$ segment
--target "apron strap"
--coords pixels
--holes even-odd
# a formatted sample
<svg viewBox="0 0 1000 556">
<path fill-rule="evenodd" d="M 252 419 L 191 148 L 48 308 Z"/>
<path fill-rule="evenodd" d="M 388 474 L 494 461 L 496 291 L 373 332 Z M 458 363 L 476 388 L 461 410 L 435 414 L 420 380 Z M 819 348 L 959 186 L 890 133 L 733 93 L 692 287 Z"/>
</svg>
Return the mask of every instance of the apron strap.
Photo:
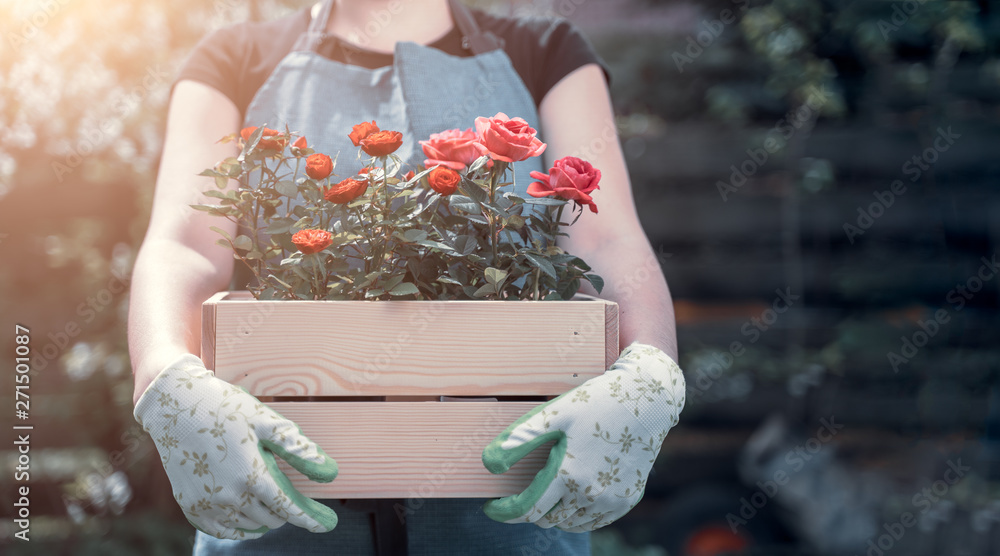
<svg viewBox="0 0 1000 556">
<path fill-rule="evenodd" d="M 333 0 L 323 0 L 318 14 L 311 21 L 307 31 L 300 35 L 293 47 L 292 51 L 316 51 L 316 48 L 329 36 L 326 31 L 327 25 L 333 6 Z"/>
<path fill-rule="evenodd" d="M 462 46 L 477 55 L 503 48 L 504 41 L 491 32 L 483 32 L 479 27 L 468 8 L 459 0 L 449 0 L 452 16 L 463 36 Z"/>
</svg>

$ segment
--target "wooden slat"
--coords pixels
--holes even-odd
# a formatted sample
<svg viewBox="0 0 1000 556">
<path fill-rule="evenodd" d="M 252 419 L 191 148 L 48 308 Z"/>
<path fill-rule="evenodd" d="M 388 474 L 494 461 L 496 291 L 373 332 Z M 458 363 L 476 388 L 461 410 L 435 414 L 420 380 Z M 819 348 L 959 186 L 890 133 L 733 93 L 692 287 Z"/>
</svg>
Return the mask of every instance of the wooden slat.
<svg viewBox="0 0 1000 556">
<path fill-rule="evenodd" d="M 535 406 L 536 402 L 471 402 L 271 402 L 270 406 L 299 425 L 306 436 L 320 445 L 338 463 L 339 475 L 333 482 L 324 484 L 312 482 L 279 459 L 281 468 L 301 492 L 313 498 L 467 498 L 508 496 L 522 491 L 544 464 L 550 444 L 537 449 L 503 475 L 492 475 L 481 463 L 482 450 L 511 423 Z"/>
<path fill-rule="evenodd" d="M 203 303 L 202 307 L 201 354 L 201 358 L 208 369 L 215 369 L 215 349 L 217 336 L 216 331 L 216 308 L 218 303 L 229 296 L 229 292 L 220 292 L 215 294 Z"/>
<path fill-rule="evenodd" d="M 614 303 L 609 303 L 605 305 L 605 329 L 606 333 L 605 344 L 605 369 L 610 368 L 617 360 L 620 354 L 619 335 L 619 316 L 618 305 Z"/>
<path fill-rule="evenodd" d="M 545 302 L 415 301 L 258 301 L 231 294 L 216 304 L 215 375 L 263 396 L 463 395 L 484 396 L 521 395 L 558 395 L 605 371 L 617 355 L 617 304 L 601 300 Z"/>
</svg>

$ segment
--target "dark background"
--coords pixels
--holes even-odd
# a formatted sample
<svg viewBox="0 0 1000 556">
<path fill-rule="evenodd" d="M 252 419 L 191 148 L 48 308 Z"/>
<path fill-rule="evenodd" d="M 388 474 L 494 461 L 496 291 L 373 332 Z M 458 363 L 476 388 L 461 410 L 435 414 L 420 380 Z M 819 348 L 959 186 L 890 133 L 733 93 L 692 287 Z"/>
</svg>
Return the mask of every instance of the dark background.
<svg viewBox="0 0 1000 556">
<path fill-rule="evenodd" d="M 982 262 L 1000 253 L 1000 4 L 985 1 L 709 0 L 542 0 L 473 3 L 505 14 L 566 16 L 582 28 L 612 69 L 612 91 L 639 212 L 675 297 L 682 365 L 688 377 L 688 406 L 666 443 L 641 504 L 621 521 L 593 535 L 596 554 L 832 554 L 983 555 L 1000 553 L 1000 346 L 999 279 Z M 0 2 L 0 294 L 4 352 L 12 357 L 14 322 L 30 327 L 34 350 L 44 356 L 32 377 L 31 544 L 12 543 L 11 504 L 0 506 L 0 550 L 13 554 L 182 554 L 189 550 L 193 531 L 176 508 L 152 444 L 131 418 L 132 383 L 125 336 L 128 273 L 145 229 L 173 73 L 198 39 L 212 27 L 249 18 L 271 18 L 306 3 L 288 0 L 4 2 Z M 12 430 L 0 432 L 0 499 L 14 500 Z M 3 407 L 12 408 L 14 371 L 4 362 Z M 778 290 L 796 296 L 787 311 L 770 313 Z M 745 182 L 732 182 L 733 166 L 749 174 Z M 904 338 L 921 346 L 904 352 Z"/>
</svg>

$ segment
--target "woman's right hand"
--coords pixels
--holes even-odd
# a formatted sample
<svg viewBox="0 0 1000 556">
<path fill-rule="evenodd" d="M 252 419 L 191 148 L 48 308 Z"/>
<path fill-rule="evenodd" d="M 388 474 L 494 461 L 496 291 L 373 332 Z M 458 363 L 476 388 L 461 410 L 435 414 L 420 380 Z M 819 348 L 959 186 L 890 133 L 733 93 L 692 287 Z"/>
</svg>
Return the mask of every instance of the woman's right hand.
<svg viewBox="0 0 1000 556">
<path fill-rule="evenodd" d="M 275 454 L 315 482 L 330 482 L 337 476 L 337 465 L 318 445 L 306 438 L 296 424 L 280 415 L 245 391 L 214 376 L 196 355 L 184 354 L 159 373 L 136 403 L 134 415 L 139 424 L 152 436 L 173 489 L 174 496 L 190 523 L 200 530 L 217 538 L 234 539 L 255 538 L 288 522 L 313 532 L 328 532 L 337 525 L 337 516 L 330 508 L 299 493 L 276 464 Z"/>
</svg>

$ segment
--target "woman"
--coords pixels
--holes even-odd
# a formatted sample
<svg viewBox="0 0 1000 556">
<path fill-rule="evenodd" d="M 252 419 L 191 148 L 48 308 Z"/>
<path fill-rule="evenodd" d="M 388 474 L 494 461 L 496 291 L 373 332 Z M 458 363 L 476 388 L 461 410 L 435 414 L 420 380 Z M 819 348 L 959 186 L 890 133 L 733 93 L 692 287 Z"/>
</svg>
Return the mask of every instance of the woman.
<svg viewBox="0 0 1000 556">
<path fill-rule="evenodd" d="M 133 272 L 128 338 L 136 382 L 136 418 L 154 438 L 179 505 L 198 530 L 195 554 L 345 553 L 478 554 L 589 554 L 589 531 L 612 522 L 639 502 L 652 461 L 684 403 L 684 381 L 677 364 L 672 304 L 668 288 L 637 219 L 602 67 L 587 43 L 565 21 L 498 18 L 470 10 L 451 0 L 328 0 L 273 23 L 236 25 L 213 34 L 198 47 L 174 87 L 150 224 Z M 621 359 L 607 372 L 517 421 L 484 450 L 483 461 L 491 471 L 501 472 L 536 447 L 555 439 L 548 464 L 523 494 L 498 500 L 425 500 L 388 515 L 385 502 L 312 501 L 295 491 L 273 463 L 276 454 L 318 482 L 335 478 L 336 463 L 300 433 L 297 427 L 241 391 L 215 378 L 199 359 L 200 304 L 216 291 L 228 288 L 235 269 L 231 251 L 215 246 L 214 224 L 233 234 L 219 220 L 189 209 L 211 185 L 195 174 L 238 152 L 232 144 L 218 144 L 216 139 L 250 125 L 290 126 L 322 153 L 353 152 L 346 133 L 355 122 L 376 120 L 382 128 L 404 131 L 404 147 L 396 153 L 412 165 L 423 161 L 416 142 L 442 129 L 469 127 L 475 117 L 502 113 L 524 118 L 548 145 L 544 157 L 548 163 L 570 154 L 585 157 L 602 171 L 601 213 L 584 213 L 561 245 L 586 260 L 608 283 L 602 295 L 620 304 Z M 522 193 L 529 182 L 528 171 L 547 169 L 539 157 L 517 164 L 516 182 Z M 337 174 L 352 175 L 357 163 L 342 156 Z M 240 408 L 237 419 L 217 419 L 221 407 Z M 614 438 L 592 434 L 598 424 Z"/>
</svg>

